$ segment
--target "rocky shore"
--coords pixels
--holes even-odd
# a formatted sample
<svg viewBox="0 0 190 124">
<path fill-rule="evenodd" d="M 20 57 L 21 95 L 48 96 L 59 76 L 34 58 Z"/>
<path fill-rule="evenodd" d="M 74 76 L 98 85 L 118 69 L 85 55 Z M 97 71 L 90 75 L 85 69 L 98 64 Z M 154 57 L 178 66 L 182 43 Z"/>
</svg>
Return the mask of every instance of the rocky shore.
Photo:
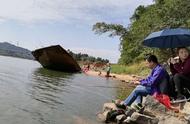
<svg viewBox="0 0 190 124">
<path fill-rule="evenodd" d="M 179 108 L 179 111 L 177 112 L 173 110 L 171 110 L 167 108 L 153 97 L 151 96 L 147 96 L 143 101 L 143 111 L 139 111 L 131 107 L 127 110 L 124 110 L 120 111 L 121 109 L 116 106 L 115 103 L 111 102 L 109 103 L 105 103 L 103 106 L 102 112 L 98 113 L 97 115 L 97 119 L 102 122 L 116 124 L 114 123 L 121 124 L 190 124 L 190 102 L 185 102 L 173 104 L 172 106 Z M 130 84 L 130 82 L 138 78 L 143 78 L 135 75 L 114 74 L 113 75 L 113 72 L 109 78 L 114 80 L 118 80 L 122 82 L 125 82 Z M 105 77 L 106 73 L 102 71 L 100 75 L 99 72 L 93 71 L 89 71 L 85 73 L 88 75 Z M 108 115 L 110 111 L 115 111 L 113 110 L 118 111 L 118 110 L 121 112 L 118 112 L 113 120 L 107 120 Z"/>
<path fill-rule="evenodd" d="M 105 103 L 103 106 L 102 112 L 97 115 L 98 120 L 104 122 L 108 123 L 127 124 L 190 124 L 190 104 L 189 102 L 185 102 L 176 104 L 174 105 L 179 107 L 179 111 L 177 112 L 166 108 L 163 104 L 159 103 L 156 99 L 151 96 L 147 96 L 144 100 L 143 105 L 143 109 L 140 110 L 140 111 L 131 107 L 129 110 L 129 108 L 124 110 L 119 114 L 115 114 L 115 117 L 112 116 L 112 120 L 108 120 L 109 118 L 110 112 L 116 110 L 116 111 L 120 111 L 121 109 L 116 106 L 115 103 Z"/>
</svg>

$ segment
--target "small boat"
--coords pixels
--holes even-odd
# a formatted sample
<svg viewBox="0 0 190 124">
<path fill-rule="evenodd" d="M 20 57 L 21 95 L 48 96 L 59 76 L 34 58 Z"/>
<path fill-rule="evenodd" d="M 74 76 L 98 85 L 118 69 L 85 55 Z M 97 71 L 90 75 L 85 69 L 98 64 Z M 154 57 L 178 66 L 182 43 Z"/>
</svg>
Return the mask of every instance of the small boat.
<svg viewBox="0 0 190 124">
<path fill-rule="evenodd" d="M 32 54 L 39 63 L 45 68 L 55 70 L 66 72 L 78 72 L 82 70 L 78 64 L 68 52 L 59 45 L 55 45 L 53 46 L 46 47 L 38 49 L 37 49 L 34 51 L 32 51 Z"/>
</svg>

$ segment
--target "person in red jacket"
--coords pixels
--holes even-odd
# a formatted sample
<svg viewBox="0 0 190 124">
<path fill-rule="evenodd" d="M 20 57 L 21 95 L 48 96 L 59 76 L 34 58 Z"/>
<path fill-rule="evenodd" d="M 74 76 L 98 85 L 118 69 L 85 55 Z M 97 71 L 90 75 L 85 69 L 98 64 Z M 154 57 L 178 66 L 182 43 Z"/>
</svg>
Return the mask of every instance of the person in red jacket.
<svg viewBox="0 0 190 124">
<path fill-rule="evenodd" d="M 169 59 L 170 65 L 170 70 L 173 76 L 173 82 L 175 86 L 175 90 L 177 93 L 177 99 L 182 99 L 184 98 L 183 89 L 186 88 L 190 89 L 190 56 L 189 51 L 188 49 L 184 47 L 179 47 L 181 48 L 177 48 L 177 53 L 179 57 L 179 60 L 178 61 L 173 58 L 171 58 Z"/>
</svg>

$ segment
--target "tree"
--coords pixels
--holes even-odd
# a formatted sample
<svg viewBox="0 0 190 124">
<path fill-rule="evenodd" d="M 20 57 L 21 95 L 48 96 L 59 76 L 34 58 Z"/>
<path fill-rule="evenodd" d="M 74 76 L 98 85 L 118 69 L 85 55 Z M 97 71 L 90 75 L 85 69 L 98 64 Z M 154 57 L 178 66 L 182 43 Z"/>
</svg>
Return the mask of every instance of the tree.
<svg viewBox="0 0 190 124">
<path fill-rule="evenodd" d="M 68 49 L 67 52 L 77 61 L 89 62 L 87 63 L 92 62 L 97 62 L 108 63 L 109 61 L 110 60 L 99 58 L 101 57 L 94 58 L 96 57 L 90 56 L 87 54 L 77 53 L 79 54 L 74 53 Z"/>
<path fill-rule="evenodd" d="M 93 24 L 93 29 L 91 30 L 95 31 L 96 34 L 102 34 L 107 32 L 111 32 L 109 36 L 109 37 L 118 36 L 122 37 L 127 34 L 127 29 L 123 26 L 119 24 L 107 24 L 103 22 L 100 22 L 96 23 L 94 26 Z"/>
<path fill-rule="evenodd" d="M 184 27 L 189 28 L 190 26 L 190 0 L 154 0 L 154 4 L 144 7 L 146 6 L 141 6 L 137 7 L 134 13 L 131 18 L 131 24 L 127 27 L 125 27 L 119 24 L 107 24 L 104 22 L 99 22 L 94 25 L 93 26 L 93 30 L 97 34 L 103 34 L 109 32 L 111 32 L 109 36 L 111 37 L 115 36 L 119 36 L 120 44 L 120 48 L 121 56 L 119 60 L 119 63 L 124 64 L 128 64 L 132 62 L 142 61 L 144 54 L 151 53 L 155 53 L 153 54 L 159 55 L 160 58 L 163 62 L 168 56 L 168 54 L 164 54 L 170 50 L 168 49 L 154 49 L 146 47 L 141 44 L 144 38 L 148 36 L 150 33 L 161 30 L 165 28 L 169 28 Z"/>
</svg>

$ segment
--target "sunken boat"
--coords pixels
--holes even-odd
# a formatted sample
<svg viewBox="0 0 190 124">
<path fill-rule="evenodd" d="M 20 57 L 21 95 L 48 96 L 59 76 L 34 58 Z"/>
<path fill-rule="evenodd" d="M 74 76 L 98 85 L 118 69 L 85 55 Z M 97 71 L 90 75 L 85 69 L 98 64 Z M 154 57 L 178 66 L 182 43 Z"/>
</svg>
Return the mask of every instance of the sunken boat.
<svg viewBox="0 0 190 124">
<path fill-rule="evenodd" d="M 32 51 L 32 54 L 39 63 L 45 68 L 55 70 L 66 72 L 77 72 L 81 71 L 81 69 L 77 62 L 74 59 L 68 52 L 59 45 L 54 45 L 56 46 L 51 46 L 38 49 L 37 49 L 34 51 Z"/>
</svg>

